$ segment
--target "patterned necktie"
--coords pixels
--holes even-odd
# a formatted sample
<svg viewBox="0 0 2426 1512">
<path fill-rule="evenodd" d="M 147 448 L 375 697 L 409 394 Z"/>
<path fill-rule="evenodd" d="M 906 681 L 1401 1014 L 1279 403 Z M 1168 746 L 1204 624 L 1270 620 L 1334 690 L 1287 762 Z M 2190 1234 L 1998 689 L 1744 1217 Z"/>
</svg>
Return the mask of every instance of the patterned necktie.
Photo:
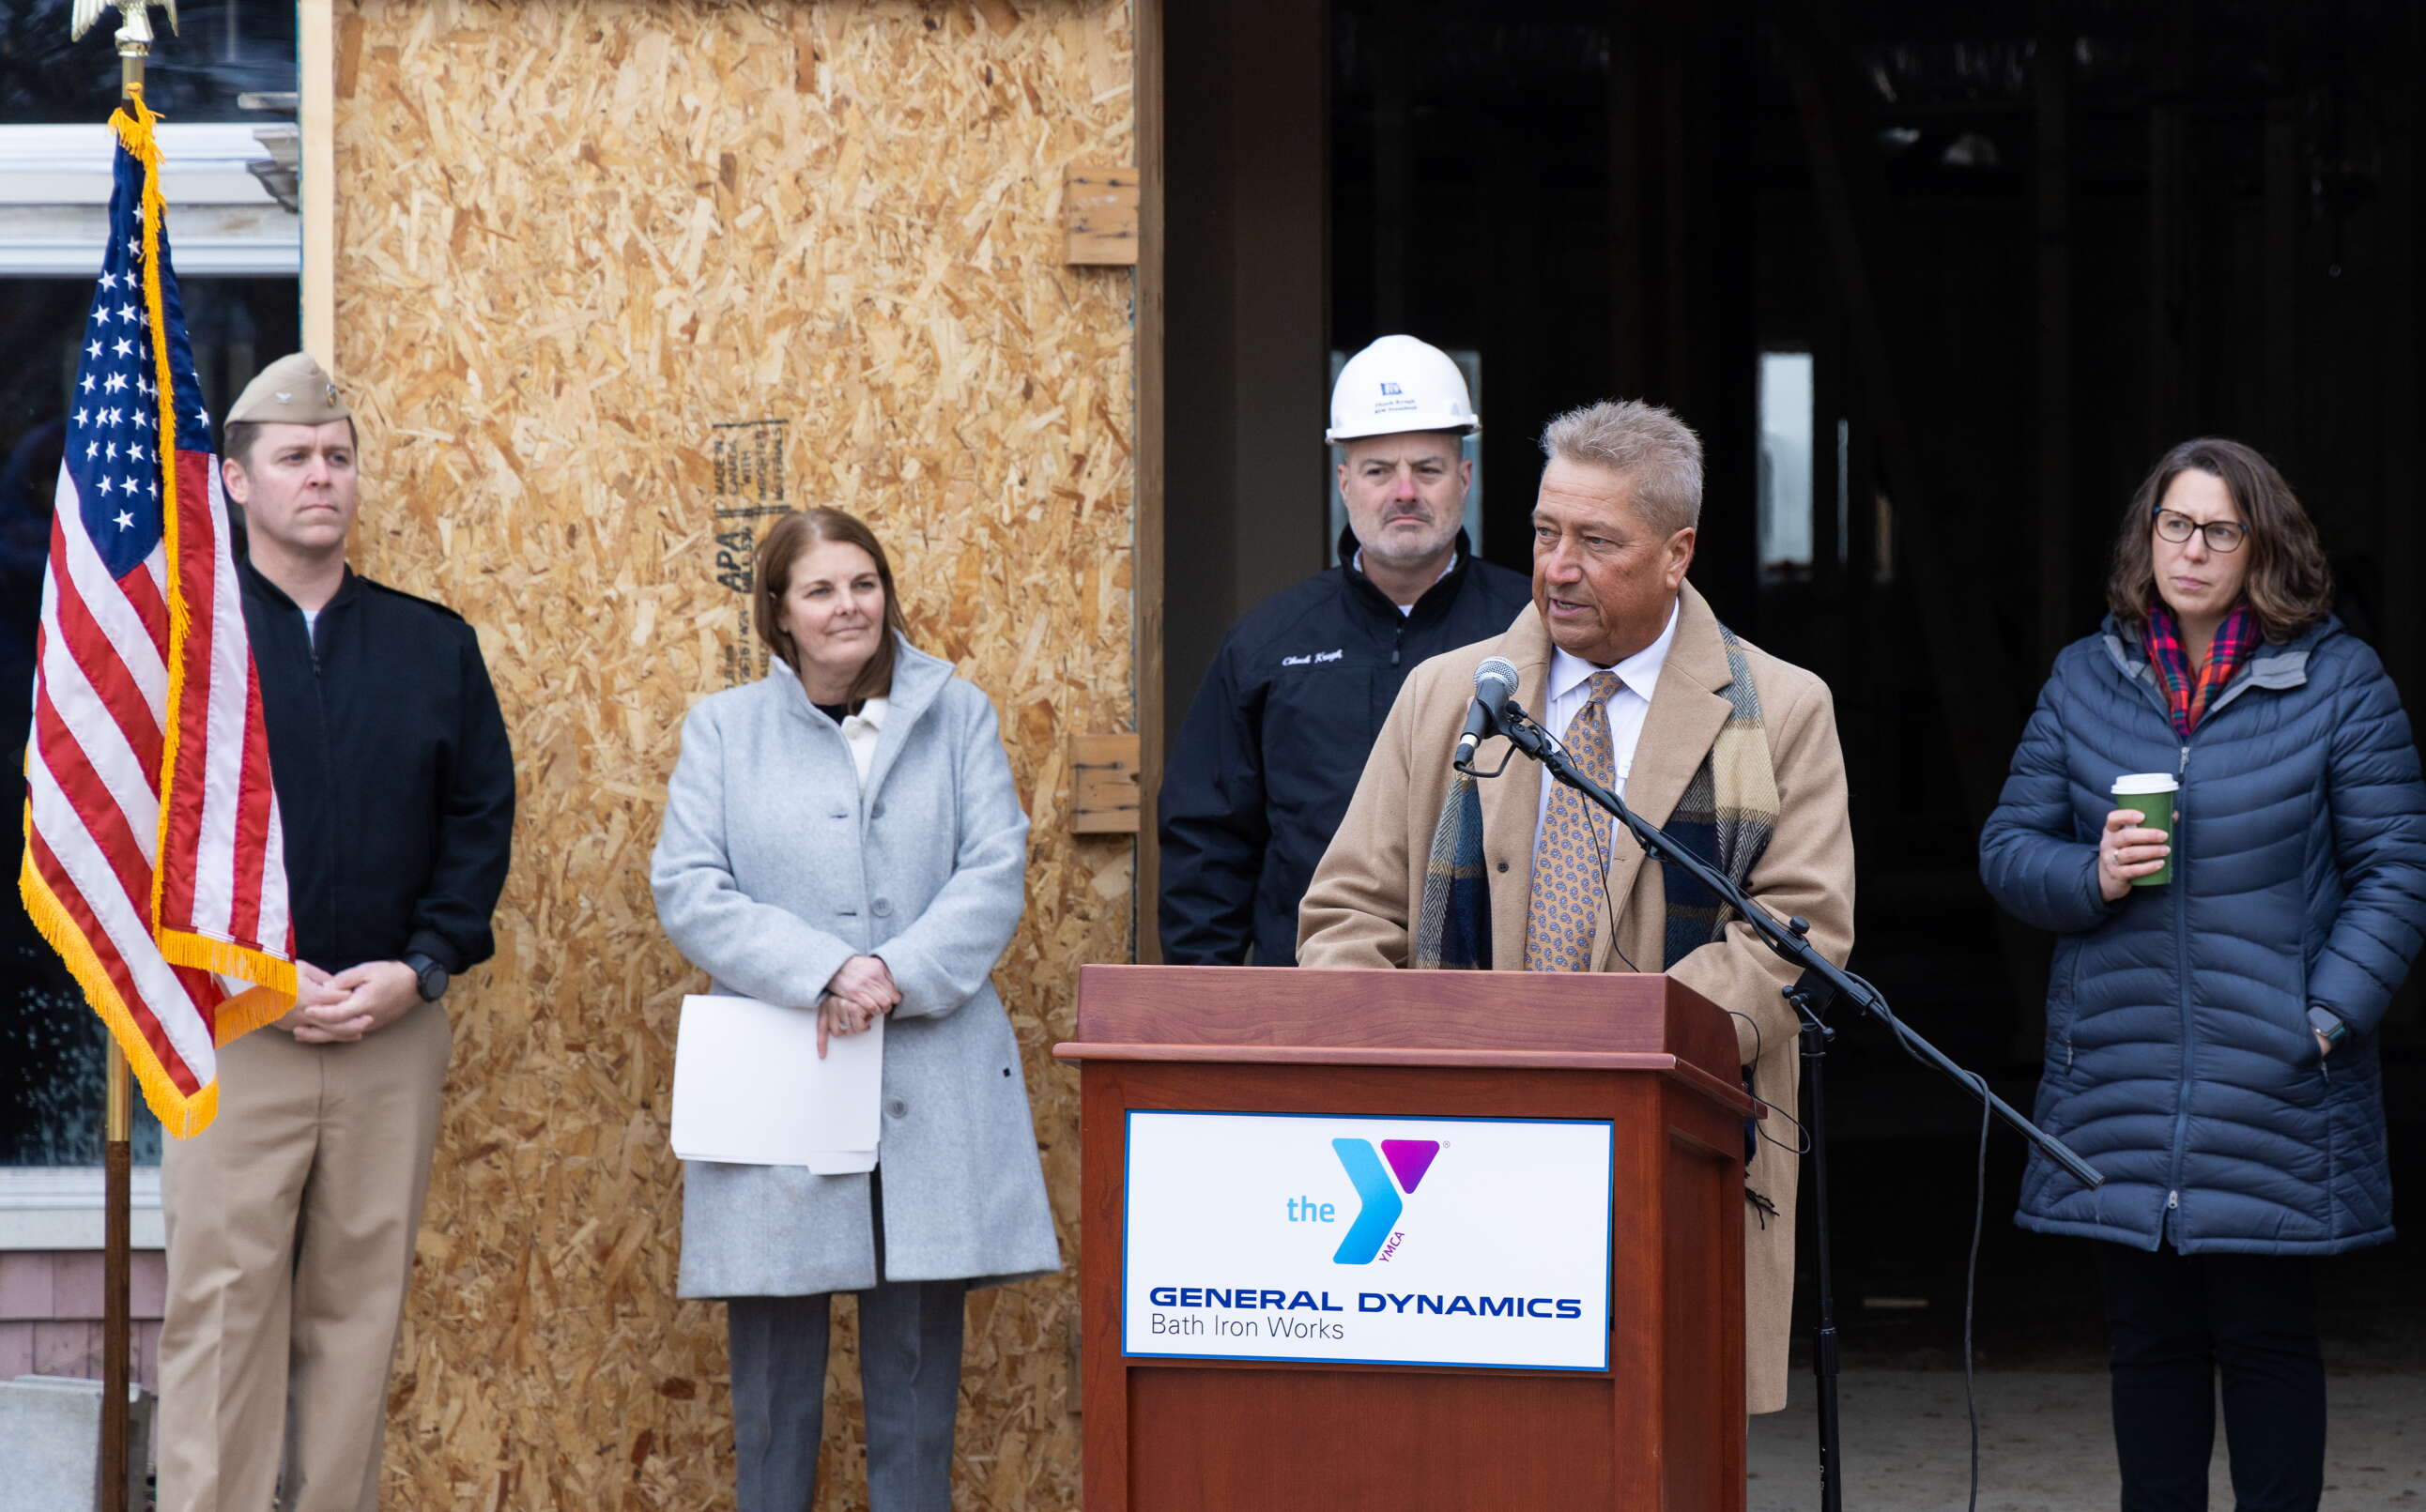
<svg viewBox="0 0 2426 1512">
<path fill-rule="evenodd" d="M 1590 969 L 1595 922 L 1603 909 L 1603 861 L 1609 850 L 1608 819 L 1577 791 L 1559 783 L 1551 792 L 1536 844 L 1528 903 L 1525 970 L 1581 972 Z M 1572 718 L 1561 739 L 1577 770 L 1607 788 L 1615 782 L 1613 746 L 1604 705 L 1622 686 L 1616 673 L 1603 670 L 1590 676 L 1587 700 Z"/>
</svg>

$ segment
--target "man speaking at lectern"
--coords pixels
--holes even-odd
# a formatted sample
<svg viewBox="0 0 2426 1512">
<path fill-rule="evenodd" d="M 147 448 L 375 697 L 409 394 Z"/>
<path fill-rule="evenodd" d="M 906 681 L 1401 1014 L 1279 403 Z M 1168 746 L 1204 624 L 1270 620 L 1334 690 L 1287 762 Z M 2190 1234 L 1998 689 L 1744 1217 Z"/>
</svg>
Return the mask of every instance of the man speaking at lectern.
<svg viewBox="0 0 2426 1512">
<path fill-rule="evenodd" d="M 1758 1098 L 1788 1113 L 1797 1109 L 1797 1017 L 1780 993 L 1797 974 L 1681 872 L 1663 876 L 1614 820 L 1519 755 L 1497 779 L 1475 783 L 1451 766 L 1480 663 L 1497 655 L 1514 664 L 1522 705 L 1562 740 L 1577 766 L 1734 880 L 1773 914 L 1808 920 L 1814 945 L 1841 965 L 1852 943 L 1853 861 L 1845 778 L 1829 691 L 1820 680 L 1735 637 L 1685 579 L 1694 555 L 1703 475 L 1700 440 L 1668 410 L 1638 402 L 1603 402 L 1559 416 L 1542 437 L 1545 459 L 1533 515 L 1532 603 L 1502 635 L 1434 657 L 1415 670 L 1399 696 L 1301 909 L 1299 964 L 1311 968 L 1475 967 L 1504 971 L 1664 971 L 1733 1015 L 1740 1057 Z M 1783 1118 L 1765 1120 L 1746 1171 L 1747 1410 L 1783 1407 L 1792 1292 L 1796 1133 Z M 1477 994 L 1478 1012 L 1521 1014 L 1522 1000 Z M 1509 748 L 1491 742 L 1476 763 L 1487 771 Z"/>
</svg>

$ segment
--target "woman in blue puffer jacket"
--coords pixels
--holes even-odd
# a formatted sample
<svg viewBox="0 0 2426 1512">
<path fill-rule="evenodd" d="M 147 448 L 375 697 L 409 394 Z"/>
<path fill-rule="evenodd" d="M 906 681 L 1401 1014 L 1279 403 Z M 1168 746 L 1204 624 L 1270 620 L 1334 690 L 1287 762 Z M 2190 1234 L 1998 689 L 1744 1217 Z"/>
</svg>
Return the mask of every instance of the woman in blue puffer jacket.
<svg viewBox="0 0 2426 1512">
<path fill-rule="evenodd" d="M 2137 491 L 2119 534 L 2103 627 L 2059 654 L 1981 839 L 1982 879 L 2019 919 L 2056 933 L 2044 1070 L 2034 1118 L 2108 1178 L 2092 1190 L 2033 1155 L 2016 1219 L 2029 1229 L 2097 1240 L 2111 1334 L 2113 1413 L 2125 1509 L 2205 1508 L 2219 1369 L 2235 1492 L 2243 1511 L 2317 1507 L 2324 1469 L 2324 1380 L 2313 1318 L 2312 1259 L 2390 1240 L 2393 1231 L 2376 1029 L 2426 927 L 2426 786 L 2400 698 L 2374 653 L 2330 615 L 2330 577 L 2315 529 L 2284 478 L 2255 450 L 2227 440 L 2193 440 L 2170 451 Z M 2124 774 L 2174 774 L 2180 784 L 2170 833 L 2110 795 Z M 2168 881 L 2134 887 L 2171 862 Z"/>
</svg>

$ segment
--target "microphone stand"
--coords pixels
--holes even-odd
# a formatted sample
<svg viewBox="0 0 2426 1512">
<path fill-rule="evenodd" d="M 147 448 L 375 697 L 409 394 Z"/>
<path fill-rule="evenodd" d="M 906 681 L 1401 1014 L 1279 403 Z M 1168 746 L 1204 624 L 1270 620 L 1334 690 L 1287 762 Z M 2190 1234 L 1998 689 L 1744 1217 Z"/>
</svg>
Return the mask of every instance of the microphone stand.
<svg viewBox="0 0 2426 1512">
<path fill-rule="evenodd" d="M 2103 1175 L 1987 1088 L 1984 1080 L 1963 1069 L 1897 1018 L 1877 990 L 1829 962 L 1808 941 L 1808 923 L 1801 917 L 1779 921 L 1722 873 L 1629 809 L 1617 796 L 1574 767 L 1562 745 L 1510 699 L 1494 720 L 1495 732 L 1622 823 L 1650 859 L 1682 869 L 1744 920 L 1772 951 L 1802 973 L 1794 986 L 1781 989 L 1801 1019 L 1800 1054 L 1804 1063 L 1818 1291 L 1813 1343 L 1823 1512 L 1841 1512 L 1841 1460 L 1837 1337 L 1835 1324 L 1827 1172 L 1828 1148 L 1824 1058 L 1835 1033 L 1825 1015 L 1833 1003 L 1842 997 L 1887 1027 L 1906 1052 L 1953 1081 L 2077 1180 L 2093 1188 L 2102 1184 Z M 1497 776 L 1464 767 L 1471 776 Z"/>
</svg>

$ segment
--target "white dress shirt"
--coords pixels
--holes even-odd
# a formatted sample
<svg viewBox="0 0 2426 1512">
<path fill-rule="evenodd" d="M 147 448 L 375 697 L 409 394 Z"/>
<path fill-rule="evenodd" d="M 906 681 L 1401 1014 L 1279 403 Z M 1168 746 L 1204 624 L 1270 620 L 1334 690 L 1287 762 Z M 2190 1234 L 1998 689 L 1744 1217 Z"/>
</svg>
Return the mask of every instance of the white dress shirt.
<svg viewBox="0 0 2426 1512">
<path fill-rule="evenodd" d="M 888 699 L 880 697 L 866 700 L 859 713 L 848 716 L 841 722 L 840 729 L 854 762 L 864 793 L 888 708 Z"/>
<path fill-rule="evenodd" d="M 1658 681 L 1675 635 L 1679 606 L 1674 605 L 1662 633 L 1645 649 L 1605 669 L 1560 649 L 1554 649 L 1546 684 L 1546 707 L 1538 722 L 1565 741 L 1567 726 L 1589 700 L 1588 681 L 1596 671 L 1612 670 L 1623 684 L 1604 706 L 1611 741 L 1614 780 L 1609 786 L 1621 798 L 1625 796 L 1631 765 Z M 1551 796 L 1561 785 L 1544 772 L 1534 839 L 1537 844 Z M 1615 818 L 1611 816 L 1611 859 L 1615 857 Z"/>
</svg>

